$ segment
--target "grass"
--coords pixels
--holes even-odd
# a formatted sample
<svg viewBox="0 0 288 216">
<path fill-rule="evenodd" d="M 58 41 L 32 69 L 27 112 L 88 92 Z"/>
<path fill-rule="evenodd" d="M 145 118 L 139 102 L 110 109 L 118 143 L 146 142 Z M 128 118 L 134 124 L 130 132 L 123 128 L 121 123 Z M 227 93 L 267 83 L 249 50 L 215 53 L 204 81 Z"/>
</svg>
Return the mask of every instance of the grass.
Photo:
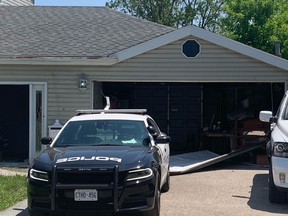
<svg viewBox="0 0 288 216">
<path fill-rule="evenodd" d="M 12 206 L 18 202 L 23 200 L 26 199 L 27 195 L 27 191 L 26 187 L 27 177 L 25 176 L 20 175 L 10 176 L 6 176 L 0 175 L 0 211 L 2 211 Z"/>
</svg>

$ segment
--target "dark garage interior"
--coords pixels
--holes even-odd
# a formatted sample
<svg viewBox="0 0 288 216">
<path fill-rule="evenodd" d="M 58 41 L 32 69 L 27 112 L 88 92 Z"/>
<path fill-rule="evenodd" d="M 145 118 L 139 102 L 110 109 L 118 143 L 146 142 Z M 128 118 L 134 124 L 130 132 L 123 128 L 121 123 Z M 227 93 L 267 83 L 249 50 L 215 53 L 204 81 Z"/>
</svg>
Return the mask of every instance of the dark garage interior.
<svg viewBox="0 0 288 216">
<path fill-rule="evenodd" d="M 0 100 L 2 101 L 0 109 L 0 161 L 9 161 L 22 162 L 29 157 L 29 85 L 0 85 Z"/>
<path fill-rule="evenodd" d="M 104 82 L 102 84 L 103 94 L 111 98 L 111 108 L 144 108 L 148 110 L 148 114 L 152 116 L 162 130 L 171 136 L 171 149 L 172 153 L 195 151 L 202 149 L 210 150 L 220 154 L 225 153 L 231 150 L 231 143 L 229 143 L 229 137 L 235 140 L 235 148 L 240 148 L 243 143 L 243 135 L 246 126 L 251 130 L 269 130 L 269 125 L 261 123 L 258 119 L 259 112 L 262 110 L 271 110 L 275 113 L 282 98 L 284 93 L 284 83 L 152 83 Z M 206 136 L 208 132 L 213 132 L 214 136 Z M 94 108 L 102 108 L 94 106 Z M 217 145 L 220 141 L 221 145 Z"/>
</svg>

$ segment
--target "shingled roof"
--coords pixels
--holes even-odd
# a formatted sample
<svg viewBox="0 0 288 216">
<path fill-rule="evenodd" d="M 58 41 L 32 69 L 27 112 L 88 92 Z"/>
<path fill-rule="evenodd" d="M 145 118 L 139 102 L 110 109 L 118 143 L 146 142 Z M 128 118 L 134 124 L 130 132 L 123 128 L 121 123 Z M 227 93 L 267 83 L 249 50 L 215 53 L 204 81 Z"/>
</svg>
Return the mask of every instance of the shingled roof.
<svg viewBox="0 0 288 216">
<path fill-rule="evenodd" d="M 36 6 L 24 7 L 2 6 L 0 9 L 0 58 L 23 58 L 46 57 L 58 57 L 97 58 L 108 57 L 117 52 L 121 51 L 175 30 L 175 29 L 121 13 L 105 7 L 44 7 Z"/>
</svg>

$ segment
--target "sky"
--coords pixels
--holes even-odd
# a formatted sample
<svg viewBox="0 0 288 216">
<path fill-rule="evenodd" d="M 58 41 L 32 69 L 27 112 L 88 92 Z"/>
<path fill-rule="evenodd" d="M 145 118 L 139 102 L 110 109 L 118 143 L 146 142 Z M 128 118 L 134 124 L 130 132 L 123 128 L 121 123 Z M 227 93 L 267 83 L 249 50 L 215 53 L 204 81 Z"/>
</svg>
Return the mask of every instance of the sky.
<svg viewBox="0 0 288 216">
<path fill-rule="evenodd" d="M 105 3 L 110 1 L 108 0 L 35 0 L 35 4 L 33 5 L 40 6 L 105 6 Z"/>
</svg>

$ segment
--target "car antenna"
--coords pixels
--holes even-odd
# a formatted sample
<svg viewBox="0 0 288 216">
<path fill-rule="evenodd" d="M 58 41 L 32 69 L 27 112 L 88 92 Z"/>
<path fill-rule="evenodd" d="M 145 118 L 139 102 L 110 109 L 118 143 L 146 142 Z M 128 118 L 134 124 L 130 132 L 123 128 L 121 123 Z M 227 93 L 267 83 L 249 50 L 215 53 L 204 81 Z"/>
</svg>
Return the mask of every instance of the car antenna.
<svg viewBox="0 0 288 216">
<path fill-rule="evenodd" d="M 106 105 L 104 109 L 105 110 L 109 110 L 110 108 L 110 97 L 106 96 L 105 97 L 106 101 Z"/>
<path fill-rule="evenodd" d="M 106 105 L 104 109 L 105 110 L 109 110 L 110 108 L 110 97 L 104 95 L 104 94 L 101 90 L 102 95 L 105 97 L 106 101 Z"/>
</svg>

